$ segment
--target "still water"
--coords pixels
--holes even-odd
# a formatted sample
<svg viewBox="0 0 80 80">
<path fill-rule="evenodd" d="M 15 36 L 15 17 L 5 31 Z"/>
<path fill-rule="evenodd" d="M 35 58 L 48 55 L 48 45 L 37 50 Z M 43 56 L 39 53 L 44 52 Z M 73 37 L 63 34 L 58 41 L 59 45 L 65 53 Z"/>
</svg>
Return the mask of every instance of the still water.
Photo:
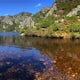
<svg viewBox="0 0 80 80">
<path fill-rule="evenodd" d="M 12 33 L 4 33 L 4 36 L 1 32 L 0 35 L 1 35 L 0 38 L 0 80 L 80 80 L 80 41 L 78 40 L 73 40 L 75 41 L 70 40 L 66 40 L 50 39 L 39 38 L 25 37 L 21 37 L 16 33 L 14 36 L 14 32 Z M 6 35 L 7 34 L 9 35 Z"/>
</svg>

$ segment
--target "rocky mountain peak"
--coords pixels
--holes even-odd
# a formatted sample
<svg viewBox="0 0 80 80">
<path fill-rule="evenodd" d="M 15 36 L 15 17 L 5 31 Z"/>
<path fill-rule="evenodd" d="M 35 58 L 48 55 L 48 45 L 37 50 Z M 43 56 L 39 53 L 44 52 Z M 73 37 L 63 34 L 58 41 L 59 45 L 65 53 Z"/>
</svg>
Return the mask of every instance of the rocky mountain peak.
<svg viewBox="0 0 80 80">
<path fill-rule="evenodd" d="M 12 16 L 7 15 L 3 18 L 2 22 L 6 23 L 7 24 L 13 25 L 13 21 L 14 21 Z"/>
</svg>

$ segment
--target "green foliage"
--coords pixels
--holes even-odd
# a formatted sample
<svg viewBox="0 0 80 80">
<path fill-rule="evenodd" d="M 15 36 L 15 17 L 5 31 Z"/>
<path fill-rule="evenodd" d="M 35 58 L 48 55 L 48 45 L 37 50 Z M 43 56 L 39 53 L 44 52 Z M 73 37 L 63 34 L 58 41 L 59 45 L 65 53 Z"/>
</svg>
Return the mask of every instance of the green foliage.
<svg viewBox="0 0 80 80">
<path fill-rule="evenodd" d="M 13 21 L 13 25 L 7 24 L 3 22 L 1 22 L 0 25 L 0 31 L 16 31 L 14 30 L 19 31 L 17 29 L 19 26 L 19 24 L 17 24 L 14 22 Z"/>
<path fill-rule="evenodd" d="M 53 24 L 52 27 L 53 31 L 58 31 L 59 29 L 59 25 L 57 24 Z"/>
<path fill-rule="evenodd" d="M 20 34 L 21 33 L 25 33 L 29 27 L 28 26 L 24 26 L 26 27 L 19 29 Z"/>
<path fill-rule="evenodd" d="M 36 23 L 35 25 L 37 30 L 41 29 L 40 28 L 41 23 Z"/>
<path fill-rule="evenodd" d="M 36 23 L 40 22 L 41 19 L 42 21 L 45 16 L 45 14 L 40 11 L 40 12 L 34 15 L 34 19 Z"/>
<path fill-rule="evenodd" d="M 70 26 L 70 32 L 80 32 L 80 24 L 74 24 Z"/>
<path fill-rule="evenodd" d="M 80 11 L 79 12 L 78 10 L 77 15 L 80 16 Z"/>
<path fill-rule="evenodd" d="M 49 16 L 45 18 L 42 20 L 41 20 L 36 24 L 35 24 L 38 29 L 39 27 L 42 28 L 46 28 L 53 24 L 54 23 L 54 19 L 55 19 L 53 15 L 49 15 Z"/>
<path fill-rule="evenodd" d="M 74 21 L 72 22 L 77 21 L 77 16 L 73 16 L 69 17 L 66 17 L 66 20 L 72 21 Z"/>
<path fill-rule="evenodd" d="M 40 27 L 42 28 L 46 28 L 50 26 L 50 23 L 46 20 L 45 20 L 41 23 Z"/>
</svg>

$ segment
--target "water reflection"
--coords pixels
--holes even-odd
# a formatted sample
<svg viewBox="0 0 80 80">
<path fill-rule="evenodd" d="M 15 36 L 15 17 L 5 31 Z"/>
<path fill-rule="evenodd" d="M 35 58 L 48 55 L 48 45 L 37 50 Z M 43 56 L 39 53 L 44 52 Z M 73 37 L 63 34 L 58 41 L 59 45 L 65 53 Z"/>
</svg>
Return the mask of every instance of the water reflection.
<svg viewBox="0 0 80 80">
<path fill-rule="evenodd" d="M 20 37 L 16 37 L 9 36 L 11 37 L 0 37 L 0 80 L 32 80 L 64 80 L 80 80 L 80 48 L 80 42 L 77 40 L 73 41 L 69 40 L 62 40 L 44 39 L 38 38 Z"/>
</svg>

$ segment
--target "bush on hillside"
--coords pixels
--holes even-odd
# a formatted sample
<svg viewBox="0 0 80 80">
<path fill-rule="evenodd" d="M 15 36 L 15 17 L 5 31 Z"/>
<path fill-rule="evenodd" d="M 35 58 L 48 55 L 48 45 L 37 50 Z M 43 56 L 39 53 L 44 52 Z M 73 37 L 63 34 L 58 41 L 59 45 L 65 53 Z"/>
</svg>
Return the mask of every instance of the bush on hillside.
<svg viewBox="0 0 80 80">
<path fill-rule="evenodd" d="M 70 26 L 70 32 L 80 32 L 80 24 L 74 24 Z"/>
<path fill-rule="evenodd" d="M 78 10 L 77 15 L 80 16 L 80 11 L 79 12 Z"/>
<path fill-rule="evenodd" d="M 40 20 L 36 25 L 35 23 L 36 27 L 37 27 L 40 28 L 38 27 L 42 28 L 46 28 L 53 24 L 54 23 L 54 19 L 55 19 L 53 15 L 50 15 L 48 16 L 42 20 Z"/>
<path fill-rule="evenodd" d="M 53 31 L 58 31 L 59 29 L 59 25 L 57 24 L 53 24 L 52 27 Z"/>
</svg>

